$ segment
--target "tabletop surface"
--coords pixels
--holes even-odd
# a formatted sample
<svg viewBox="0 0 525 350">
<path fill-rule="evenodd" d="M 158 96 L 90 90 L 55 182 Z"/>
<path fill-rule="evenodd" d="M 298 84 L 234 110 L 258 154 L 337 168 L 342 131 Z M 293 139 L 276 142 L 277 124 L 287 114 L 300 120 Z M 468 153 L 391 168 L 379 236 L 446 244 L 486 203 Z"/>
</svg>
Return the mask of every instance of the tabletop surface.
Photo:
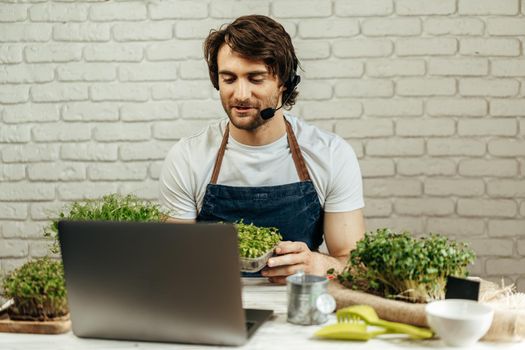
<svg viewBox="0 0 525 350">
<path fill-rule="evenodd" d="M 261 326 L 250 340 L 243 347 L 232 347 L 232 349 L 342 349 L 386 349 L 444 349 L 449 348 L 439 339 L 417 341 L 408 339 L 401 335 L 385 335 L 380 339 L 373 339 L 366 342 L 351 341 L 334 341 L 315 339 L 313 333 L 325 325 L 307 326 L 302 326 L 290 324 L 286 320 L 287 303 L 286 298 L 286 286 L 280 286 L 269 284 L 266 279 L 258 278 L 243 279 L 243 305 L 247 308 L 253 308 L 274 309 L 274 317 Z M 41 349 L 45 350 L 78 349 L 117 349 L 121 350 L 136 349 L 212 349 L 220 347 L 182 344 L 90 339 L 79 338 L 70 332 L 62 335 L 46 335 L 24 334 L 0 333 L 0 350 L 26 350 Z M 497 343 L 479 342 L 467 349 L 525 349 L 525 342 L 517 343 Z M 335 315 L 331 315 L 327 324 L 335 323 Z"/>
</svg>

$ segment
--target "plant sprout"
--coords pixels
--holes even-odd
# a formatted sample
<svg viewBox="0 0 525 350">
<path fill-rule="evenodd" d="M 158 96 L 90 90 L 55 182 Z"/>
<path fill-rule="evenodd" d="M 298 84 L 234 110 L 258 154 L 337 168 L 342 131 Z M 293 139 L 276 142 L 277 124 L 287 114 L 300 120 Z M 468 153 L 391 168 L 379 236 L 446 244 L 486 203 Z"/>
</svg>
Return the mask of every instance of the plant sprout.
<svg viewBox="0 0 525 350">
<path fill-rule="evenodd" d="M 464 277 L 468 275 L 467 266 L 475 261 L 475 253 L 464 243 L 457 242 L 439 234 L 430 234 L 426 237 L 416 239 L 408 232 L 397 233 L 385 228 L 372 232 L 366 233 L 364 238 L 357 243 L 356 249 L 351 252 L 347 265 L 341 273 L 336 274 L 333 268 L 327 272 L 349 288 L 363 290 L 388 297 L 404 299 L 415 302 L 428 302 L 433 300 L 444 299 L 446 280 L 448 276 Z"/>
</svg>

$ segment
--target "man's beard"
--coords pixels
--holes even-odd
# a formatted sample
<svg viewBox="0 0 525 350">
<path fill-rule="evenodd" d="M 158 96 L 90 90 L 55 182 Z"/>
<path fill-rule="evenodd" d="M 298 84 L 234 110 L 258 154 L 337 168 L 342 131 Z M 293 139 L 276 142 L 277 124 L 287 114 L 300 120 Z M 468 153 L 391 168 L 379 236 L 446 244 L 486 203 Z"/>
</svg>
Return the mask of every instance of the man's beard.
<svg viewBox="0 0 525 350">
<path fill-rule="evenodd" d="M 270 119 L 264 120 L 260 114 L 261 109 L 269 108 L 276 108 L 278 101 L 278 97 L 271 96 L 262 103 L 258 101 L 243 100 L 245 101 L 234 100 L 228 105 L 221 97 L 221 102 L 225 111 L 228 116 L 230 121 L 236 128 L 248 131 L 253 131 L 257 129 L 261 126 L 267 123 Z M 233 106 L 237 106 L 252 107 L 248 114 L 240 115 L 238 113 L 233 111 Z"/>
</svg>

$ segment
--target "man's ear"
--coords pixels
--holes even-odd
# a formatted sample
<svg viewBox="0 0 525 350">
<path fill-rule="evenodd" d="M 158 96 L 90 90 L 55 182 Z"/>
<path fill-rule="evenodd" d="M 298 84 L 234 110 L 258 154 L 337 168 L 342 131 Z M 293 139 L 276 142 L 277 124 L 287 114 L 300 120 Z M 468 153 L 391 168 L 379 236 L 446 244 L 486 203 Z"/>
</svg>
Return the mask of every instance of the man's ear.
<svg viewBox="0 0 525 350">
<path fill-rule="evenodd" d="M 278 95 L 277 95 L 279 98 L 279 105 L 281 104 L 285 97 L 286 92 L 285 92 L 287 89 L 285 85 L 283 84 L 279 84 L 278 91 Z"/>
<path fill-rule="evenodd" d="M 287 90 L 287 88 L 285 84 L 281 82 L 279 85 L 279 92 L 282 93 Z"/>
</svg>

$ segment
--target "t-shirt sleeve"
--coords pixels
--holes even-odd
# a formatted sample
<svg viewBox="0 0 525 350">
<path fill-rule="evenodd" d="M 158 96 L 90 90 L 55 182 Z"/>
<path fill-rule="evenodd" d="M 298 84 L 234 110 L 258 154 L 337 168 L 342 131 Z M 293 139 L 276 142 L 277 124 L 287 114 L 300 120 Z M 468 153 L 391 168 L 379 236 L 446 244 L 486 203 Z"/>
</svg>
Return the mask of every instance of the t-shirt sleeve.
<svg viewBox="0 0 525 350">
<path fill-rule="evenodd" d="M 356 154 L 348 143 L 342 139 L 338 139 L 333 150 L 332 159 L 330 183 L 325 204 L 324 211 L 329 212 L 342 212 L 356 210 L 364 207 L 362 180 L 361 173 Z"/>
<path fill-rule="evenodd" d="M 163 209 L 166 210 L 171 217 L 179 219 L 195 219 L 197 216 L 196 202 L 192 185 L 192 176 L 191 167 L 188 160 L 188 156 L 184 150 L 185 148 L 183 143 L 179 141 L 170 151 L 163 164 L 159 180 L 160 204 Z"/>
</svg>

